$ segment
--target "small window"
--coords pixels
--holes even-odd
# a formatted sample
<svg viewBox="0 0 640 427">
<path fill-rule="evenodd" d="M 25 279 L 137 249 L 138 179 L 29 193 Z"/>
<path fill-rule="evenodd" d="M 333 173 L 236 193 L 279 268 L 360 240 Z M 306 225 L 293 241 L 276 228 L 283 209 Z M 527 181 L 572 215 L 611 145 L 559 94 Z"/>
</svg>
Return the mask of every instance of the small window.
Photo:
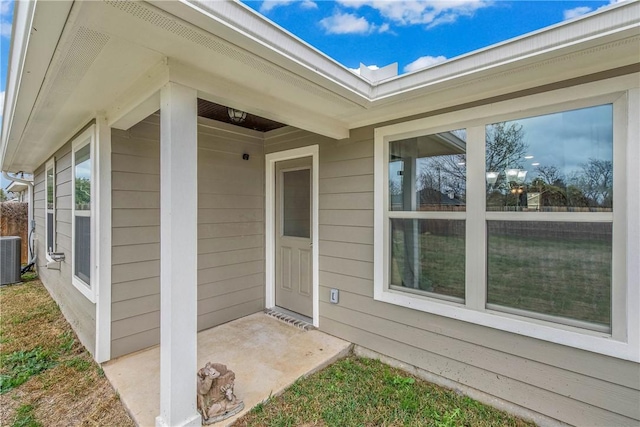
<svg viewBox="0 0 640 427">
<path fill-rule="evenodd" d="M 94 279 L 92 273 L 94 269 L 95 246 L 94 242 L 95 236 L 94 218 L 95 212 L 94 206 L 95 200 L 94 128 L 93 126 L 74 140 L 72 152 L 72 260 L 73 282 L 76 287 L 92 301 L 94 297 Z"/>
<path fill-rule="evenodd" d="M 51 260 L 49 254 L 56 252 L 55 214 L 55 189 L 56 185 L 55 172 L 55 160 L 53 159 L 46 163 L 45 172 L 45 180 L 46 192 L 45 205 L 46 251 L 47 260 Z"/>
<path fill-rule="evenodd" d="M 310 194 L 311 182 L 310 169 L 299 169 L 301 170 L 287 171 L 282 172 L 283 184 L 282 183 L 283 195 L 283 235 L 290 237 L 310 238 L 311 212 L 311 201 Z"/>
</svg>

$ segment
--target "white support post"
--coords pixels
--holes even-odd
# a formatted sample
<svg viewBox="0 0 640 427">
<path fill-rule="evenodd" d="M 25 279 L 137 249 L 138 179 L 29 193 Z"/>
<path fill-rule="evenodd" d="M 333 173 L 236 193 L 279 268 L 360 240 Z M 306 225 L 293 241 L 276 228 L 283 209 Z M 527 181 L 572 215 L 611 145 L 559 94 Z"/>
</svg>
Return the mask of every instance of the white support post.
<svg viewBox="0 0 640 427">
<path fill-rule="evenodd" d="M 105 115 L 98 115 L 96 119 L 96 149 L 95 147 L 97 171 L 96 226 L 97 239 L 95 239 L 96 245 L 97 274 L 96 305 L 96 337 L 95 360 L 100 363 L 110 360 L 111 354 L 111 240 L 112 227 L 111 216 L 112 211 L 111 196 L 111 128 L 107 123 Z"/>
<path fill-rule="evenodd" d="M 161 209 L 161 285 L 160 414 L 156 419 L 156 426 L 201 426 L 201 419 L 196 407 L 197 337 L 197 94 L 195 90 L 169 81 L 161 90 L 161 151 L 160 155 Z"/>
</svg>

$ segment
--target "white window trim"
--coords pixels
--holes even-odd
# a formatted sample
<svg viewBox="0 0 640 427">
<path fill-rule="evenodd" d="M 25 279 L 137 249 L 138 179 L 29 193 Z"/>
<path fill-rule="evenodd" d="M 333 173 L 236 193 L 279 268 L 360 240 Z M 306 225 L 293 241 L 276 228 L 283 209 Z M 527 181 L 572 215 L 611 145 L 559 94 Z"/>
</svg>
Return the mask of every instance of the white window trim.
<svg viewBox="0 0 640 427">
<path fill-rule="evenodd" d="M 627 168 L 626 164 L 639 164 L 638 152 L 639 138 L 633 117 L 640 109 L 637 74 L 601 82 L 597 82 L 470 109 L 388 126 L 375 129 L 374 196 L 374 299 L 385 302 L 518 334 L 635 362 L 640 361 L 640 309 L 639 269 L 626 260 L 638 252 L 638 238 L 637 211 L 632 211 L 638 200 L 638 189 L 626 182 L 640 182 L 640 174 L 636 168 Z M 614 221 L 612 281 L 612 333 L 607 334 L 502 312 L 485 309 L 486 281 L 486 249 L 483 244 L 485 221 L 497 213 L 485 212 L 484 128 L 486 124 L 599 105 L 612 102 L 614 110 Z M 390 289 L 388 285 L 389 234 L 387 156 L 389 141 L 461 128 L 467 128 L 467 195 L 468 199 L 466 253 L 466 300 L 464 305 Z M 588 215 L 589 220 L 610 221 L 611 215 Z M 557 217 L 547 214 L 549 220 L 566 220 L 566 215 L 560 213 Z M 573 220 L 586 214 L 571 215 Z M 535 219 L 542 219 L 538 212 Z"/>
<path fill-rule="evenodd" d="M 52 251 L 56 253 L 57 247 L 56 240 L 56 186 L 57 184 L 55 162 L 55 157 L 53 157 L 48 161 L 46 162 L 45 169 L 45 188 L 44 207 L 45 217 L 44 221 L 45 225 L 45 257 L 48 262 L 52 262 L 54 261 L 50 254 L 48 243 L 49 226 L 48 219 L 48 214 L 50 210 L 48 208 L 48 171 L 53 170 L 53 207 L 51 210 L 53 214 L 52 230 L 53 238 L 53 246 Z"/>
<path fill-rule="evenodd" d="M 96 228 L 97 218 L 96 199 L 97 169 L 95 151 L 95 125 L 92 125 L 76 137 L 72 143 L 71 182 L 71 192 L 72 196 L 71 205 L 71 265 L 72 283 L 76 289 L 93 303 L 96 303 L 96 290 L 98 286 L 98 281 L 96 265 Z M 75 275 L 75 252 L 76 248 L 75 237 L 75 227 L 76 215 L 83 216 L 87 215 L 85 212 L 77 213 L 75 207 L 75 172 L 76 162 L 75 160 L 76 152 L 88 144 L 90 145 L 91 172 L 91 204 L 90 209 L 91 221 L 90 225 L 91 233 L 91 240 L 90 244 L 91 248 L 90 260 L 91 272 L 91 284 L 87 283 L 79 277 Z"/>
</svg>

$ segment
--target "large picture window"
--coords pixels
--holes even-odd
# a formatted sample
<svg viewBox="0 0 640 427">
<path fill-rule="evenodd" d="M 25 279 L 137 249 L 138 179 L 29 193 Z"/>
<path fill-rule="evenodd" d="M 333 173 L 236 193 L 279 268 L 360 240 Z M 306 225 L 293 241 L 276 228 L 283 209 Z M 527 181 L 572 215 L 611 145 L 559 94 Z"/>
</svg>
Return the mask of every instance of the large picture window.
<svg viewBox="0 0 640 427">
<path fill-rule="evenodd" d="M 526 105 L 523 100 L 506 101 L 493 107 L 491 116 L 481 108 L 398 124 L 376 129 L 375 146 L 374 299 L 596 352 L 629 359 L 640 357 L 629 341 L 638 325 L 632 325 L 625 297 L 629 291 L 626 276 L 628 175 L 626 110 L 629 101 L 624 92 L 545 106 L 546 94 L 529 97 Z M 520 106 L 531 105 L 529 113 Z"/>
<path fill-rule="evenodd" d="M 93 125 L 78 137 L 72 145 L 72 181 L 73 185 L 72 198 L 72 260 L 73 284 L 84 294 L 93 301 L 94 295 L 93 277 L 95 250 L 94 244 L 95 188 L 94 131 Z"/>
<path fill-rule="evenodd" d="M 55 199 L 56 195 L 55 162 L 56 160 L 52 159 L 46 163 L 45 170 L 45 189 L 46 193 L 45 202 L 45 220 L 46 256 L 47 260 L 51 261 L 50 253 L 56 252 L 55 210 L 56 208 Z"/>
</svg>

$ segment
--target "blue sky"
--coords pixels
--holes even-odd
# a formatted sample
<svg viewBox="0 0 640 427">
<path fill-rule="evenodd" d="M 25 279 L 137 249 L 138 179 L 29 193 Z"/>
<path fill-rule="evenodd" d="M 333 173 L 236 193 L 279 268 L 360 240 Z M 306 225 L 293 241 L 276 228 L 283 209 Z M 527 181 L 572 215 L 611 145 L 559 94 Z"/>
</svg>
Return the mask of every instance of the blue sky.
<svg viewBox="0 0 640 427">
<path fill-rule="evenodd" d="M 419 1 L 392 0 L 382 1 L 360 0 L 319 1 L 307 0 L 271 0 L 267 1 L 245 1 L 246 4 L 345 66 L 356 69 L 361 62 L 373 68 L 399 62 L 399 73 L 410 72 L 514 37 L 588 13 L 618 1 L 614 0 L 535 1 L 465 0 L 441 0 Z M 12 0 L 0 0 L 0 108 L 3 108 L 11 30 L 13 4 Z M 2 178 L 2 188 L 7 184 Z"/>
<path fill-rule="evenodd" d="M 603 1 L 524 1 L 456 0 L 415 1 L 393 0 L 381 1 L 357 0 L 319 1 L 305 0 L 272 0 L 268 1 L 243 1 L 249 6 L 347 67 L 358 68 L 360 63 L 378 68 L 398 61 L 399 73 L 410 72 L 487 46 L 579 16 L 615 2 L 607 0 Z"/>
<path fill-rule="evenodd" d="M 4 98 L 6 87 L 6 79 L 8 63 L 8 57 L 10 46 L 11 26 L 13 11 L 13 1 L 0 0 L 0 130 L 2 126 L 2 111 L 4 107 Z M 2 177 L 0 177 L 0 187 L 4 189 L 10 184 Z"/>
</svg>

